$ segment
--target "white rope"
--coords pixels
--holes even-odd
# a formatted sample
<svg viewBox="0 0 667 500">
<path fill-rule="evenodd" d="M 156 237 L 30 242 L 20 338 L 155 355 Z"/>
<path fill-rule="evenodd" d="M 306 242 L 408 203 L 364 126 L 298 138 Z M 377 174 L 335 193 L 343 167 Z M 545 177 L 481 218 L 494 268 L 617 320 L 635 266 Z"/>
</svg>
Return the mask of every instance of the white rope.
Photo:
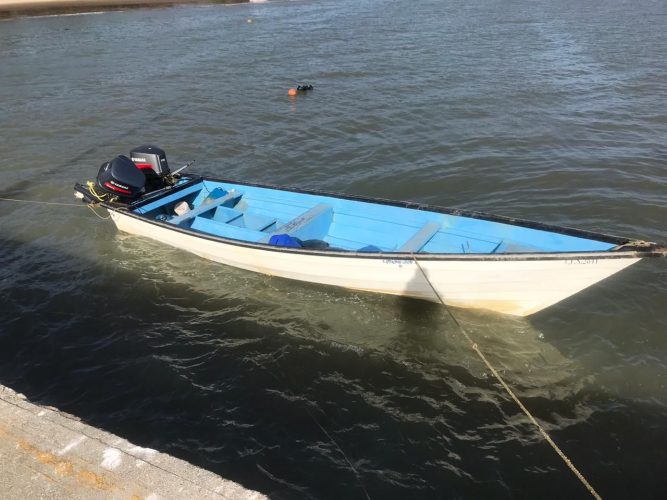
<svg viewBox="0 0 667 500">
<path fill-rule="evenodd" d="M 82 207 L 87 206 L 80 203 L 73 203 L 55 202 L 51 202 L 36 200 L 28 200 L 8 198 L 0 197 L 0 200 L 5 201 L 17 202 L 26 203 L 40 204 L 49 205 L 69 206 Z"/>
<path fill-rule="evenodd" d="M 103 220 L 107 220 L 110 219 L 111 216 L 110 215 L 106 217 L 100 215 L 95 211 L 93 207 L 94 206 L 91 202 L 91 204 L 86 205 L 97 217 Z"/>
<path fill-rule="evenodd" d="M 105 217 L 98 214 L 94 209 L 94 203 L 87 204 L 73 203 L 54 202 L 50 202 L 35 200 L 27 200 L 8 198 L 0 197 L 0 200 L 4 201 L 8 201 L 26 203 L 63 206 L 69 206 L 76 207 L 89 208 L 99 219 L 106 220 L 110 219 L 110 216 Z"/>
<path fill-rule="evenodd" d="M 516 395 L 488 360 L 455 317 L 433 285 L 414 255 L 413 259 L 427 282 L 438 299 L 445 308 L 466 339 L 471 345 L 472 349 L 476 352 L 487 367 L 519 407 L 529 419 L 537 428 L 540 433 L 596 500 L 601 500 L 601 497 L 571 461 L 553 440 L 546 431 Z"/>
</svg>

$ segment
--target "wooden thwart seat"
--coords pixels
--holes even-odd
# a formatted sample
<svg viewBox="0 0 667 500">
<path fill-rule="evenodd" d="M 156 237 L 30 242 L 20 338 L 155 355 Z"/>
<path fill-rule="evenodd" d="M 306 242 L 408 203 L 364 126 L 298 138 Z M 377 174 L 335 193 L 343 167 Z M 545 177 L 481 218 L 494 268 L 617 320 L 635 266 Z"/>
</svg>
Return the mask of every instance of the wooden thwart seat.
<svg viewBox="0 0 667 500">
<path fill-rule="evenodd" d="M 404 253 L 415 253 L 419 252 L 440 229 L 441 225 L 435 222 L 429 222 L 423 226 L 420 230 L 407 240 L 402 246 L 398 248 L 397 252 Z"/>
<path fill-rule="evenodd" d="M 277 234 L 288 234 L 291 236 L 303 239 L 322 238 L 327 232 L 333 216 L 333 209 L 330 205 L 321 203 L 308 210 L 294 219 L 279 227 L 264 238 L 262 242 L 267 243 L 272 235 Z"/>
<path fill-rule="evenodd" d="M 260 231 L 264 231 L 277 222 L 277 218 L 261 215 L 248 211 L 243 214 L 243 223 L 245 227 L 251 229 Z"/>
<path fill-rule="evenodd" d="M 191 210 L 180 216 L 174 217 L 168 221 L 176 225 L 194 218 L 201 214 L 217 207 L 228 203 L 230 204 L 242 196 L 241 192 L 232 190 L 222 197 L 207 202 Z"/>
<path fill-rule="evenodd" d="M 191 229 L 212 235 L 217 236 L 251 242 L 257 242 L 266 234 L 259 231 L 250 229 L 243 227 L 234 226 L 227 223 L 223 223 L 215 220 L 201 217 L 195 217 L 190 228 Z"/>
<path fill-rule="evenodd" d="M 243 216 L 243 212 L 235 209 L 222 206 L 218 206 L 216 209 L 212 219 L 219 222 L 224 223 L 228 223 L 233 221 Z"/>
</svg>

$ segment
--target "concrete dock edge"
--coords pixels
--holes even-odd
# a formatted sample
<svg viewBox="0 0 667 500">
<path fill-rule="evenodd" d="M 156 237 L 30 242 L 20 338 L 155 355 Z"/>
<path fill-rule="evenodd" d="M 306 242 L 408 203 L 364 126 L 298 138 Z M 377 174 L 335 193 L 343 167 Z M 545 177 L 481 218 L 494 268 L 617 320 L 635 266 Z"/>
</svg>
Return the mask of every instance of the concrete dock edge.
<svg viewBox="0 0 667 500">
<path fill-rule="evenodd" d="M 49 407 L 40 406 L 27 401 L 24 396 L 0 384 L 0 497 L 7 499 L 41 498 L 50 499 L 87 499 L 94 498 L 143 499 L 152 500 L 182 498 L 193 499 L 236 499 L 259 500 L 267 497 L 181 460 L 155 450 L 139 447 L 120 437 L 80 422 L 77 418 Z"/>
</svg>

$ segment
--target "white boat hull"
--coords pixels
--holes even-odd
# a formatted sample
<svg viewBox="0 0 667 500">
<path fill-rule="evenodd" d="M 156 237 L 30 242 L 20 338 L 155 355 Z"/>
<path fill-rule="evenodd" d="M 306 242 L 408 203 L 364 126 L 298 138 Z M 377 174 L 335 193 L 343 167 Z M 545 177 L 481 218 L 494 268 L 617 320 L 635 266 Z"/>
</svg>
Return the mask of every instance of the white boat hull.
<svg viewBox="0 0 667 500">
<path fill-rule="evenodd" d="M 438 293 L 448 305 L 467 308 L 481 308 L 518 316 L 530 315 L 558 302 L 616 273 L 640 260 L 631 252 L 609 256 L 602 253 L 537 256 L 533 254 L 486 257 L 467 255 L 437 256 L 419 255 L 419 263 Z M 111 210 L 110 214 L 119 230 L 132 234 L 144 236 L 219 263 L 261 273 L 292 279 L 353 289 L 439 301 L 414 260 L 405 257 L 395 258 L 369 257 L 269 250 L 258 247 L 238 245 L 220 240 L 203 238 L 195 234 L 176 230 L 116 211 Z"/>
</svg>

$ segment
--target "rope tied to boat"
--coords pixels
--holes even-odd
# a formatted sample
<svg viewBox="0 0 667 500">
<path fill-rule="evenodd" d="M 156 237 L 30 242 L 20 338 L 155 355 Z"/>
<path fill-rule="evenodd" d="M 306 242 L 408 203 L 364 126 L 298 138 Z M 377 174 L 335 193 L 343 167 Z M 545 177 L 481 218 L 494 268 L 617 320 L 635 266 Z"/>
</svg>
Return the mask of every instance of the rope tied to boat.
<svg viewBox="0 0 667 500">
<path fill-rule="evenodd" d="M 437 291 L 413 253 L 412 257 L 414 261 L 424 278 L 439 301 L 445 308 L 450 316 L 472 348 L 477 354 L 498 381 L 543 437 L 596 500 L 601 500 L 601 497 L 593 487 L 586 479 L 569 458 L 553 440 L 547 432 L 509 386 L 479 348 L 456 318 Z"/>
<path fill-rule="evenodd" d="M 90 180 L 86 182 L 86 186 L 91 195 L 95 197 L 98 201 L 102 202 L 106 201 L 113 202 L 117 200 L 117 196 L 112 196 L 106 193 L 98 193 L 95 188 L 95 183 Z"/>
<path fill-rule="evenodd" d="M 85 204 L 77 203 L 55 202 L 42 201 L 40 200 L 30 200 L 1 197 L 0 196 L 0 201 L 5 201 L 23 203 L 27 203 L 44 205 L 55 206 L 61 206 L 74 207 L 89 208 L 99 219 L 106 220 L 110 219 L 110 216 L 104 217 L 97 213 L 94 208 L 97 205 L 94 203 Z"/>
<path fill-rule="evenodd" d="M 105 217 L 97 213 L 94 208 L 95 204 L 91 203 L 86 205 L 93 213 L 97 217 L 102 220 L 107 220 L 111 218 L 111 215 L 109 215 Z"/>
<path fill-rule="evenodd" d="M 612 251 L 616 251 L 626 249 L 632 249 L 636 248 L 643 249 L 654 247 L 657 245 L 655 242 L 651 242 L 642 240 L 633 240 L 625 243 L 612 248 Z"/>
<path fill-rule="evenodd" d="M 50 202 L 38 200 L 30 200 L 10 198 L 0 197 L 0 200 L 4 201 L 39 204 L 50 205 L 63 206 L 67 206 L 84 207 L 86 206 L 79 203 L 75 203 L 55 202 Z"/>
</svg>

